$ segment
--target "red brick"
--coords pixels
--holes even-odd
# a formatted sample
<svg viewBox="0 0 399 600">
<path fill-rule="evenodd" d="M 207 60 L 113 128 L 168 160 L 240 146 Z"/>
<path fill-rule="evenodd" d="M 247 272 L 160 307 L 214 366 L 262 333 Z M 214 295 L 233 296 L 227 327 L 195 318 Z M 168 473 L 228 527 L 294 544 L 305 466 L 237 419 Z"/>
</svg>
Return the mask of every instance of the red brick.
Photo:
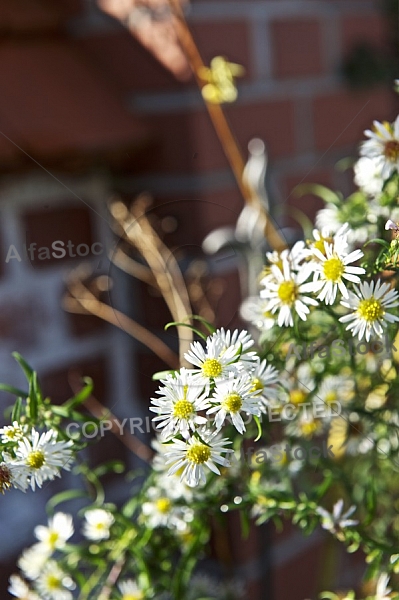
<svg viewBox="0 0 399 600">
<path fill-rule="evenodd" d="M 316 588 L 317 584 L 314 574 L 319 572 L 322 567 L 322 562 L 323 556 L 322 551 L 323 543 L 319 542 L 307 550 L 302 551 L 290 561 L 273 568 L 273 597 L 279 600 L 302 600 L 305 598 L 313 598 L 317 597 L 317 592 L 321 591 Z"/>
<path fill-rule="evenodd" d="M 72 364 L 65 368 L 56 369 L 44 375 L 39 374 L 42 387 L 45 395 L 50 397 L 54 404 L 60 404 L 64 402 L 73 395 L 69 382 L 69 378 L 72 374 L 75 376 L 83 377 L 87 376 L 92 378 L 94 382 L 94 389 L 93 394 L 100 402 L 105 403 L 106 401 L 109 382 L 106 360 L 101 356 L 95 359 L 83 360 L 81 362 Z"/>
<path fill-rule="evenodd" d="M 205 108 L 200 111 L 189 113 L 173 114 L 153 116 L 147 120 L 153 131 L 153 144 L 141 166 L 145 172 L 189 173 L 228 168 L 228 162 Z M 270 159 L 290 156 L 295 153 L 295 121 L 294 104 L 289 100 L 267 101 L 251 104 L 229 106 L 224 110 L 245 156 L 248 142 L 254 137 L 261 137 L 266 143 Z"/>
<path fill-rule="evenodd" d="M 193 34 L 194 38 L 205 64 L 208 65 L 213 57 L 218 56 L 224 56 L 231 62 L 238 63 L 245 67 L 246 72 L 243 78 L 238 78 L 238 85 L 241 80 L 250 77 L 252 68 L 250 52 L 250 36 L 248 25 L 242 21 L 227 22 L 227 18 L 225 21 L 215 22 L 210 21 L 190 24 L 190 28 Z"/>
<path fill-rule="evenodd" d="M 360 15 L 354 15 L 342 16 L 341 23 L 342 48 L 343 54 L 347 54 L 353 48 L 361 44 L 366 43 L 381 49 L 386 47 L 389 40 L 387 28 L 387 20 L 383 16 L 378 14 Z"/>
<path fill-rule="evenodd" d="M 180 82 L 156 60 L 154 56 L 150 53 L 127 31 L 120 31 L 92 36 L 78 40 L 78 44 L 91 59 L 101 73 L 106 75 L 107 79 L 113 82 L 115 89 L 124 100 L 127 93 L 134 92 L 152 92 L 160 90 L 165 92 L 179 89 L 183 89 L 187 86 Z"/>
<path fill-rule="evenodd" d="M 277 78 L 298 77 L 317 75 L 321 73 L 323 69 L 322 58 L 322 42 L 320 24 L 319 20 L 310 18 L 308 19 L 288 19 L 272 22 L 271 27 L 272 42 L 274 61 L 274 73 Z"/>
<path fill-rule="evenodd" d="M 314 117 L 315 143 L 318 150 L 327 150 L 357 144 L 364 139 L 363 131 L 371 126 L 373 120 L 389 120 L 395 117 L 393 98 L 392 93 L 384 87 L 374 91 L 358 92 L 340 91 L 332 94 L 316 97 L 313 103 Z"/>
<path fill-rule="evenodd" d="M 61 264 L 71 260 L 87 260 L 87 258 L 77 255 L 77 248 L 84 243 L 90 251 L 93 243 L 98 241 L 93 239 L 91 211 L 87 207 L 83 206 L 49 208 L 49 205 L 44 204 L 42 210 L 29 211 L 22 215 L 22 221 L 26 237 L 26 246 L 36 243 L 35 253 L 32 249 L 33 260 L 29 257 L 30 264 L 35 268 L 44 268 L 50 265 Z M 65 257 L 59 258 L 52 257 L 53 253 L 59 255 L 61 249 L 65 251 Z M 61 241 L 65 244 L 52 249 L 52 244 L 57 241 Z M 86 249 L 82 246 L 79 251 L 83 255 Z M 99 251 L 100 247 L 96 246 L 94 251 Z M 48 248 L 48 253 L 44 250 L 39 251 L 43 248 Z M 69 241 L 73 245 L 67 246 Z M 91 252 L 87 254 L 90 258 Z"/>
</svg>

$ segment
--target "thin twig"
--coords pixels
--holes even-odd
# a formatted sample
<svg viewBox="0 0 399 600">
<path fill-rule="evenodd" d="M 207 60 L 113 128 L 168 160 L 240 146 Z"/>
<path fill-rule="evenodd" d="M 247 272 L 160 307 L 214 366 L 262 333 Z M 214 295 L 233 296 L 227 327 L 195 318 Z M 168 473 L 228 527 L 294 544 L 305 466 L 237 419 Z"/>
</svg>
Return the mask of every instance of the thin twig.
<svg viewBox="0 0 399 600">
<path fill-rule="evenodd" d="M 287 247 L 286 243 L 273 224 L 267 211 L 255 191 L 243 179 L 245 163 L 237 141 L 232 132 L 221 105 L 204 100 L 211 120 L 233 172 L 245 202 L 256 207 L 265 220 L 264 233 L 267 240 L 274 249 L 280 251 Z M 185 52 L 200 89 L 204 86 L 205 82 L 200 78 L 199 74 L 205 65 L 186 21 L 183 10 L 178 0 L 168 0 L 172 10 L 176 18 L 178 38 Z"/>
<path fill-rule="evenodd" d="M 179 360 L 176 354 L 161 340 L 147 329 L 132 319 L 116 309 L 99 300 L 78 278 L 68 281 L 68 288 L 71 295 L 78 305 L 87 311 L 87 313 L 98 317 L 114 325 L 127 333 L 147 347 L 170 367 L 173 369 L 179 369 Z M 70 302 L 64 302 L 64 308 L 71 312 L 75 312 Z"/>
</svg>

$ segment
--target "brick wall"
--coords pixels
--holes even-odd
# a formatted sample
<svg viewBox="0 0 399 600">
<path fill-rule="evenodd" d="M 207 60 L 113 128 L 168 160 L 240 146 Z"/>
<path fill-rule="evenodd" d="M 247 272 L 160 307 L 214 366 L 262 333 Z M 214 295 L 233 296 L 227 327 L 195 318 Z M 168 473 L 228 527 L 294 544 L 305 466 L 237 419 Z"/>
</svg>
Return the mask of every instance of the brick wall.
<svg viewBox="0 0 399 600">
<path fill-rule="evenodd" d="M 158 214 L 175 216 L 180 228 L 169 241 L 178 249 L 183 247 L 196 254 L 205 235 L 214 227 L 234 223 L 242 206 L 239 193 L 194 83 L 178 83 L 130 35 L 83 3 L 84 9 L 69 21 L 68 31 L 91 64 L 123 104 L 147 126 L 151 138 L 139 154 L 124 157 L 124 166 L 115 176 L 112 183 L 87 176 L 64 181 L 95 210 L 90 210 L 47 177 L 28 176 L 3 179 L 0 189 L 1 214 L 0 237 L 0 334 L 2 338 L 0 381 L 21 384 L 9 352 L 19 350 L 43 376 L 46 391 L 55 392 L 65 385 L 68 369 L 77 364 L 88 366 L 106 400 L 114 402 L 125 417 L 134 403 L 140 409 L 135 393 L 144 398 L 152 391 L 151 373 L 158 366 L 150 354 L 130 344 L 126 336 L 108 327 L 101 329 L 95 320 L 65 315 L 60 306 L 64 275 L 80 258 L 55 263 L 4 261 L 10 244 L 20 247 L 26 242 L 26 230 L 39 247 L 59 238 L 89 244 L 94 240 L 107 244 L 111 236 L 104 215 L 108 189 L 115 188 L 131 197 L 145 188 L 153 193 Z M 381 51 L 387 51 L 388 24 L 379 12 L 380 2 L 369 0 L 193 0 L 187 17 L 206 63 L 217 53 L 245 66 L 246 74 L 239 82 L 239 99 L 225 110 L 244 152 L 251 137 L 261 137 L 266 143 L 270 161 L 270 190 L 275 214 L 281 224 L 297 225 L 280 215 L 294 205 L 312 217 L 321 204 L 312 196 L 296 199 L 291 191 L 298 182 L 313 181 L 350 190 L 348 177 L 332 169 L 338 159 L 353 154 L 365 128 L 374 120 L 395 117 L 395 98 L 386 86 L 355 92 L 347 90 L 340 74 L 342 63 L 357 43 L 366 41 Z M 241 547 L 238 524 L 233 520 L 231 531 L 238 571 L 248 579 L 248 596 L 253 600 L 267 596 L 279 600 L 302 600 L 316 595 L 318 582 L 315 576 L 325 555 L 322 534 L 305 539 L 290 527 L 278 538 L 270 527 L 260 531 Z M 240 290 L 236 271 L 225 269 L 225 291 L 217 310 L 218 325 L 235 326 Z M 147 297 L 147 290 L 135 288 L 135 310 L 142 311 L 140 319 L 160 330 L 158 299 Z M 28 532 L 38 520 L 36 511 L 16 511 L 6 498 L 2 502 L 7 520 L 18 514 L 18 525 Z M 121 275 L 117 281 L 121 308 L 131 311 L 132 287 Z M 79 231 L 67 227 L 68 211 L 83 211 Z M 5 544 L 10 552 L 25 540 L 10 537 Z M 344 583 L 352 586 L 360 570 L 354 568 Z M 261 577 L 271 567 L 271 582 Z M 61 219 L 65 228 L 56 231 Z"/>
</svg>

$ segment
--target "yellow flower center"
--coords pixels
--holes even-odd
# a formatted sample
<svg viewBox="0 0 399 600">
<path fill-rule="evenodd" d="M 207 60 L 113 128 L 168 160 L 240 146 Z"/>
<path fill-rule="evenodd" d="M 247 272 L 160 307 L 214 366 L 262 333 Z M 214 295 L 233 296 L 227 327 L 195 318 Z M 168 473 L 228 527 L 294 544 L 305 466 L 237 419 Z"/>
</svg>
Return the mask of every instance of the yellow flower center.
<svg viewBox="0 0 399 600">
<path fill-rule="evenodd" d="M 392 162 L 397 162 L 399 158 L 399 141 L 395 140 L 391 140 L 385 143 L 384 154 L 386 159 Z"/>
<path fill-rule="evenodd" d="M 297 296 L 297 287 L 294 281 L 283 281 L 279 286 L 277 293 L 279 298 L 283 304 L 289 305 L 293 304 Z"/>
<path fill-rule="evenodd" d="M 157 508 L 160 512 L 164 514 L 168 513 L 171 507 L 171 502 L 168 498 L 162 497 L 157 500 L 156 503 Z"/>
<path fill-rule="evenodd" d="M 323 266 L 325 278 L 334 282 L 335 283 L 339 281 L 345 269 L 345 265 L 343 264 L 342 260 L 337 257 L 332 258 L 325 261 Z"/>
<path fill-rule="evenodd" d="M 62 582 L 60 578 L 54 575 L 51 574 L 47 576 L 46 580 L 47 586 L 49 590 L 58 590 L 62 588 Z"/>
<path fill-rule="evenodd" d="M 292 404 L 297 405 L 302 404 L 305 400 L 307 396 L 307 394 L 303 391 L 299 389 L 295 389 L 290 392 L 290 400 Z"/>
<path fill-rule="evenodd" d="M 98 522 L 95 524 L 95 528 L 100 531 L 105 530 L 106 528 L 106 526 L 104 522 Z"/>
<path fill-rule="evenodd" d="M 34 469 L 38 469 L 42 467 L 45 462 L 45 456 L 43 452 L 39 450 L 38 450 L 31 452 L 27 458 L 27 462 L 26 460 L 28 466 Z"/>
<path fill-rule="evenodd" d="M 204 444 L 200 443 L 196 443 L 189 448 L 186 454 L 188 460 L 196 464 L 202 464 L 209 460 L 211 455 L 211 451 L 210 447 L 209 447 Z"/>
<path fill-rule="evenodd" d="M 252 382 L 251 392 L 258 392 L 257 396 L 258 395 L 263 391 L 264 387 L 264 386 L 260 379 L 258 378 L 254 378 Z"/>
<path fill-rule="evenodd" d="M 312 436 L 319 428 L 319 424 L 315 421 L 305 421 L 300 424 L 300 428 L 302 432 L 305 437 L 312 437 Z"/>
<path fill-rule="evenodd" d="M 178 400 L 174 405 L 174 407 L 173 416 L 178 418 L 181 419 L 186 419 L 193 413 L 194 409 L 194 407 L 192 403 L 186 400 Z"/>
<path fill-rule="evenodd" d="M 122 596 L 122 600 L 142 600 L 143 598 L 143 596 L 141 592 L 140 592 L 136 594 L 130 594 L 132 593 L 125 594 Z"/>
<path fill-rule="evenodd" d="M 331 403 L 336 401 L 337 397 L 337 393 L 334 391 L 329 391 L 325 396 L 325 402 L 327 403 Z"/>
<path fill-rule="evenodd" d="M 222 404 L 223 408 L 228 411 L 231 412 L 237 412 L 241 409 L 242 405 L 242 399 L 240 395 L 236 393 L 232 393 L 228 395 L 227 395 L 224 400 Z"/>
<path fill-rule="evenodd" d="M 222 366 L 220 362 L 216 359 L 206 359 L 202 367 L 202 371 L 206 378 L 207 377 L 215 377 L 219 376 L 222 372 Z"/>
<path fill-rule="evenodd" d="M 358 315 L 363 319 L 369 322 L 373 322 L 379 319 L 383 316 L 385 311 L 382 306 L 380 301 L 376 299 L 373 296 L 368 299 L 362 300 L 359 304 L 357 311 Z"/>
<path fill-rule="evenodd" d="M 49 534 L 48 538 L 48 542 L 51 547 L 54 547 L 59 539 L 59 534 L 55 531 L 51 531 Z"/>
<path fill-rule="evenodd" d="M 308 245 L 310 245 L 314 248 L 318 250 L 324 255 L 326 255 L 324 242 L 326 242 L 330 244 L 334 241 L 332 237 L 324 237 L 320 235 L 320 239 L 315 241 L 308 241 Z"/>
</svg>

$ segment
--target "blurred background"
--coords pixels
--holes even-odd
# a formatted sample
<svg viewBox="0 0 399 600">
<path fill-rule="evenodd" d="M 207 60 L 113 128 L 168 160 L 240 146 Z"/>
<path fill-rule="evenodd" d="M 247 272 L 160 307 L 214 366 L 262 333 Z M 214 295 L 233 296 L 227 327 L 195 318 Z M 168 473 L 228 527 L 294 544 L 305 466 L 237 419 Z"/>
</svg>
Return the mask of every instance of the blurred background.
<svg viewBox="0 0 399 600">
<path fill-rule="evenodd" d="M 24 383 L 10 352 L 18 350 L 39 374 L 45 393 L 60 402 L 71 396 L 71 375 L 90 375 L 95 381 L 95 397 L 121 418 L 148 416 L 148 397 L 154 390 L 151 373 L 166 366 L 127 334 L 93 317 L 68 313 L 61 304 L 69 271 L 86 261 L 95 275 L 107 274 L 114 280 L 109 302 L 173 344 L 176 340 L 162 329 L 170 317 L 161 298 L 111 264 L 108 257 L 116 241 L 106 203 L 115 195 L 128 202 L 144 191 L 154 198 L 150 210 L 155 215 L 164 240 L 179 260 L 194 260 L 212 276 L 208 294 L 218 326 L 233 327 L 239 323 L 240 284 L 234 248 L 228 261 L 203 256 L 201 240 L 215 228 L 234 225 L 244 204 L 181 48 L 173 34 L 165 0 L 17 0 L 0 2 L 0 381 L 19 386 Z M 355 155 L 364 130 L 375 120 L 391 120 L 397 115 L 397 100 L 392 90 L 394 78 L 399 76 L 397 1 L 349 0 L 194 0 L 183 4 L 187 19 L 206 65 L 217 54 L 245 67 L 245 76 L 238 81 L 239 97 L 225 112 L 246 157 L 248 143 L 256 136 L 265 142 L 269 160 L 266 182 L 272 214 L 279 227 L 298 228 L 296 208 L 312 218 L 322 202 L 310 194 L 299 199 L 292 190 L 300 182 L 315 182 L 351 193 L 351 172 L 334 169 L 338 160 Z M 229 559 L 232 570 L 247 582 L 248 597 L 298 600 L 315 595 L 330 549 L 321 533 L 305 538 L 291 526 L 278 535 L 266 525 L 241 542 L 238 523 L 233 517 L 228 535 L 231 542 Z M 65 475 L 39 493 L 10 493 L 0 500 L 0 598 L 7 597 L 7 579 L 22 548 L 32 542 L 33 525 L 46 520 L 45 502 L 52 494 L 73 485 L 72 476 Z M 105 457 L 125 459 L 131 468 L 144 465 L 111 434 L 90 455 L 93 464 Z M 342 570 L 338 561 L 335 572 L 329 574 L 336 586 L 354 585 L 362 572 L 362 562 Z M 123 482 L 109 481 L 109 499 L 117 501 L 127 493 Z M 12 398 L 3 392 L 0 396 L 0 415 Z M 51 245 L 63 241 L 64 256 Z"/>
</svg>

